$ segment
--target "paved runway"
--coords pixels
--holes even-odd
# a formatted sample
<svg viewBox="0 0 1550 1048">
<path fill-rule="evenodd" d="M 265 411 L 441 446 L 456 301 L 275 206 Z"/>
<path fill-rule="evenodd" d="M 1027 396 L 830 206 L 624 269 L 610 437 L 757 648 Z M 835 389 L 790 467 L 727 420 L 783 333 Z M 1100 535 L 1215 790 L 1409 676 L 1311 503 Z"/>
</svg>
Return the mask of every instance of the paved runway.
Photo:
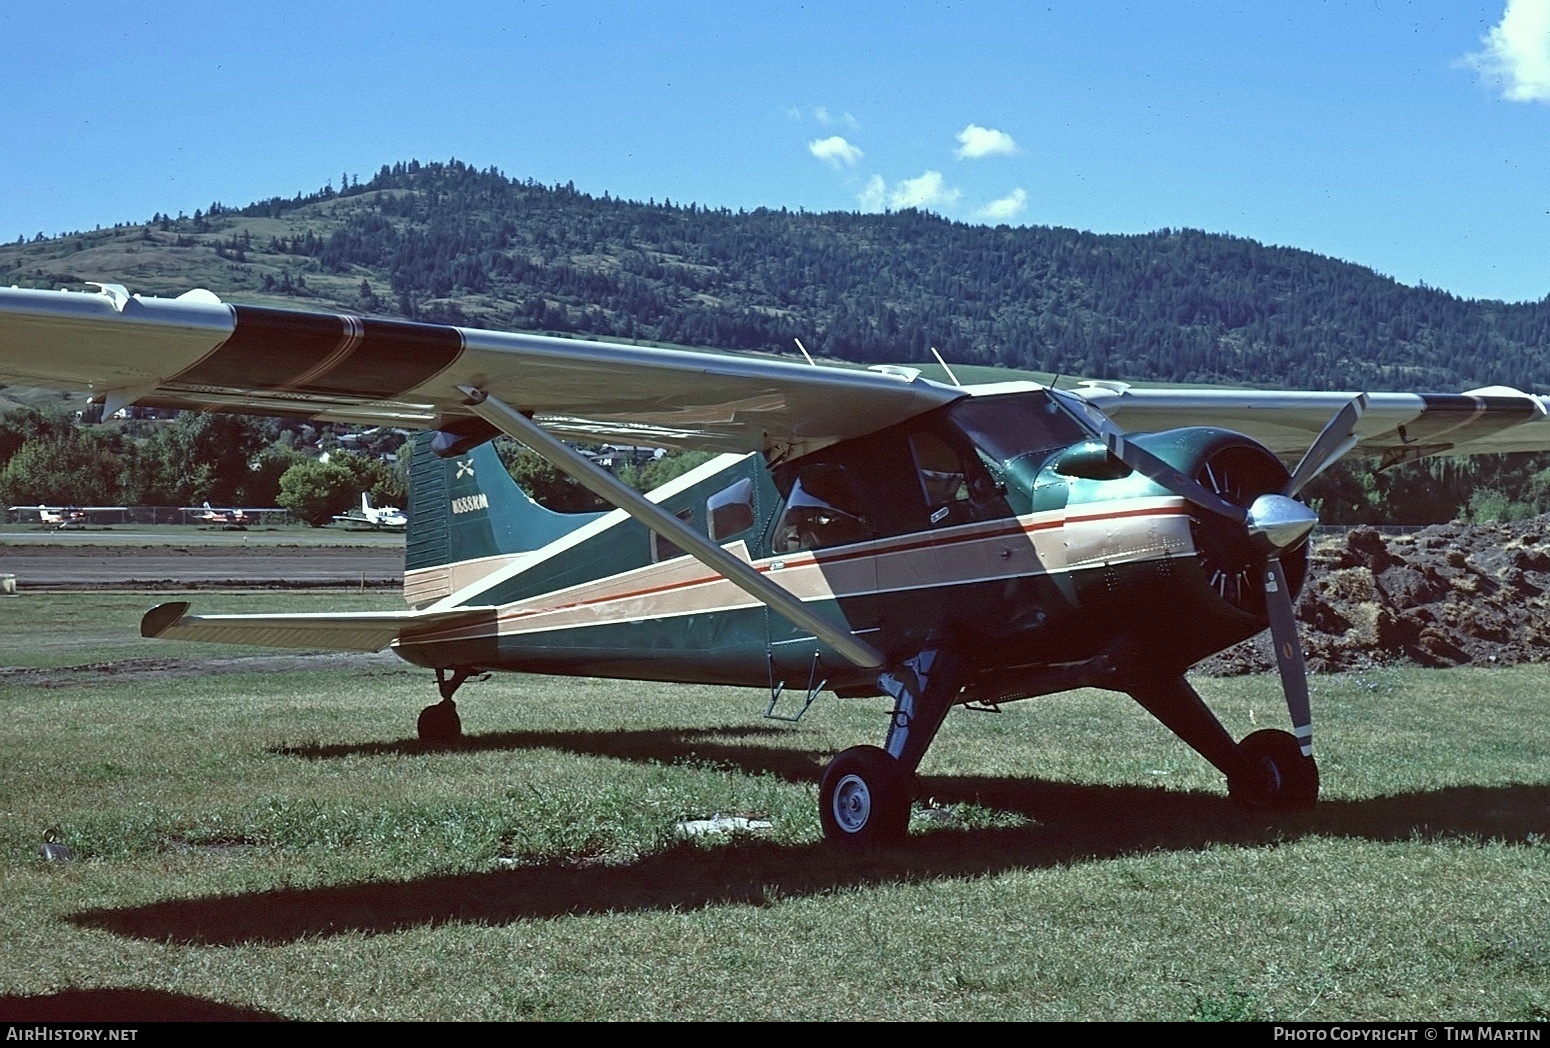
<svg viewBox="0 0 1550 1048">
<path fill-rule="evenodd" d="M 15 574 L 18 589 L 110 587 L 144 589 L 237 588 L 392 587 L 402 584 L 403 554 L 401 547 L 374 548 L 347 546 L 302 547 L 265 545 L 243 547 L 231 545 L 145 546 L 41 546 L 0 543 L 0 574 Z"/>
</svg>

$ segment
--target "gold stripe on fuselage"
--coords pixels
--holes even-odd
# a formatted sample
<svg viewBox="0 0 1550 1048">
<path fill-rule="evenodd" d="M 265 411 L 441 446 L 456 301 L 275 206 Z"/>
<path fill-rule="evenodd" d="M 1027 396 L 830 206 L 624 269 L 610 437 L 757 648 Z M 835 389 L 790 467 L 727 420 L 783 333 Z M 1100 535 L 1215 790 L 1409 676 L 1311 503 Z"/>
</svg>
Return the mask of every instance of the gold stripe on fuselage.
<svg viewBox="0 0 1550 1048">
<path fill-rule="evenodd" d="M 756 570 L 770 575 L 803 601 L 826 601 L 937 587 L 941 588 L 1135 563 L 1194 554 L 1187 503 L 1175 496 L 1124 500 L 1094 511 L 1062 510 L 876 540 L 822 551 L 773 556 L 753 563 Z M 494 636 L 508 636 L 740 610 L 760 603 L 689 556 L 685 556 L 500 606 Z M 491 638 L 490 623 L 432 631 L 414 638 L 415 645 Z M 724 547 L 741 559 L 748 560 L 747 543 L 739 542 Z"/>
</svg>

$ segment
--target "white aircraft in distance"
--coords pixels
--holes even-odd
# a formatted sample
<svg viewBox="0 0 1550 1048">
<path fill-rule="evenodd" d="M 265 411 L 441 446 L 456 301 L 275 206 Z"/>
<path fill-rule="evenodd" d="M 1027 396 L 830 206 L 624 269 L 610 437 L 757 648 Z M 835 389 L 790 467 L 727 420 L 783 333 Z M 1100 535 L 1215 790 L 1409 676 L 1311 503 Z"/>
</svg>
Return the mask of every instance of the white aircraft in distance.
<svg viewBox="0 0 1550 1048">
<path fill-rule="evenodd" d="M 247 514 L 241 508 L 223 509 L 214 509 L 207 500 L 196 518 L 200 523 L 215 526 L 230 528 L 244 528 L 248 522 Z"/>
<path fill-rule="evenodd" d="M 402 531 L 407 527 L 408 517 L 401 508 L 389 506 L 377 507 L 371 506 L 368 493 L 361 493 L 361 508 L 334 516 L 333 521 L 350 525 L 363 526 L 379 530 Z"/>
<path fill-rule="evenodd" d="M 54 530 L 63 530 L 73 526 L 84 526 L 88 515 L 82 510 L 76 508 L 58 507 L 51 507 L 41 504 L 37 507 L 39 514 L 40 522 L 45 526 L 52 526 Z"/>
<path fill-rule="evenodd" d="M 1293 612 L 1316 516 L 1298 497 L 1312 478 L 1348 452 L 1389 464 L 1429 455 L 1550 449 L 1548 400 L 1501 386 L 1454 394 L 1141 389 L 1104 381 L 1065 391 L 1026 381 L 958 388 L 894 366 L 862 370 L 230 304 L 203 290 L 165 301 L 106 286 L 97 293 L 0 289 L 0 381 L 90 392 L 110 414 L 127 403 L 420 428 L 412 450 L 404 612 L 195 616 L 182 601 L 155 607 L 141 621 L 144 636 L 340 650 L 392 650 L 435 673 L 442 700 L 420 714 L 421 738 L 450 743 L 461 730 L 452 695 L 473 675 L 503 670 L 766 687 L 772 716 L 782 691 L 887 697 L 881 747 L 856 746 L 833 757 L 820 780 L 820 817 L 829 840 L 860 845 L 895 840 L 907 833 L 914 778 L 943 719 L 955 705 L 988 707 L 1090 685 L 1129 695 L 1223 773 L 1236 802 L 1279 809 L 1312 806 L 1318 791 L 1305 667 Z M 1233 738 L 1184 677 L 1190 665 L 1269 626 L 1292 728 Z M 487 441 L 508 433 L 618 508 L 607 514 L 556 515 L 532 503 L 511 481 Z M 725 452 L 644 497 L 589 462 L 560 438 Z"/>
</svg>

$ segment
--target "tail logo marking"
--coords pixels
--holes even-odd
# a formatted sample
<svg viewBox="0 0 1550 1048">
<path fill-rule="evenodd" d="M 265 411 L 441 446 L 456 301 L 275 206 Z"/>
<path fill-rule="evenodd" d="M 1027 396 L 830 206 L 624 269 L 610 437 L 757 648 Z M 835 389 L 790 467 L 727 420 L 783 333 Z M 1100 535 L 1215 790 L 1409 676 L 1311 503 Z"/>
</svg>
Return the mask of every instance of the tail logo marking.
<svg viewBox="0 0 1550 1048">
<path fill-rule="evenodd" d="M 474 475 L 474 459 L 458 460 L 455 479 L 461 479 L 466 476 L 472 478 Z"/>
</svg>

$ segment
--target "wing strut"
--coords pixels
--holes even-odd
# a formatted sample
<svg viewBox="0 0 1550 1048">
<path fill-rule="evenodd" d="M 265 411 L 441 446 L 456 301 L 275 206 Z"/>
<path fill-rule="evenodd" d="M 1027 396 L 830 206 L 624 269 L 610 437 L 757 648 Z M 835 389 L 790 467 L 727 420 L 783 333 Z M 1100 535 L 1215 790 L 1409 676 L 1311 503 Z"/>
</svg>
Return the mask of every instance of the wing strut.
<svg viewBox="0 0 1550 1048">
<path fill-rule="evenodd" d="M 807 630 L 860 668 L 879 669 L 887 662 L 881 653 L 762 574 L 599 467 L 509 405 L 475 387 L 459 385 L 470 411 L 520 442 L 589 489 L 798 626 Z"/>
</svg>

